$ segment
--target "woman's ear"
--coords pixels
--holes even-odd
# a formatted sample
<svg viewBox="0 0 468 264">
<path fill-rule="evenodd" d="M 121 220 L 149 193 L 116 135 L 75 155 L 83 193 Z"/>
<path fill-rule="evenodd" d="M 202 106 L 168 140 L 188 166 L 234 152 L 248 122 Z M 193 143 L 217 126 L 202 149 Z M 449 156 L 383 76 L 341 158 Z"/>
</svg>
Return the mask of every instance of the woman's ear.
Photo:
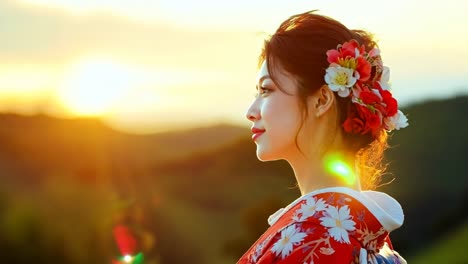
<svg viewBox="0 0 468 264">
<path fill-rule="evenodd" d="M 312 107 L 317 118 L 318 117 L 323 116 L 331 107 L 334 104 L 335 98 L 333 91 L 331 91 L 327 85 L 323 85 L 315 94 L 316 95 L 312 96 L 313 99 L 313 103 Z"/>
</svg>

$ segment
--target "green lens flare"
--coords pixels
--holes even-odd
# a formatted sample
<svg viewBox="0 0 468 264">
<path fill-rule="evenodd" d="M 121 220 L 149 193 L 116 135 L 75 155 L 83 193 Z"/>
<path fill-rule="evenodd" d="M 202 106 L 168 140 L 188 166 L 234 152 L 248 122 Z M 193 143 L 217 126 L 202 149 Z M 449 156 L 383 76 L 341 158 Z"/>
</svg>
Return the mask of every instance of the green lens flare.
<svg viewBox="0 0 468 264">
<path fill-rule="evenodd" d="M 119 258 L 119 263 L 123 263 L 128 264 L 126 263 L 133 264 L 143 264 L 144 258 L 143 252 L 142 254 L 141 252 L 134 256 L 128 255 L 123 256 Z"/>
<path fill-rule="evenodd" d="M 133 262 L 132 264 L 143 264 L 144 258 L 143 253 L 140 253 L 138 254 L 134 257 Z"/>
<path fill-rule="evenodd" d="M 325 164 L 325 168 L 328 173 L 337 177 L 343 180 L 346 184 L 351 185 L 353 185 L 356 181 L 356 177 L 353 172 L 351 168 L 348 164 L 344 162 L 344 160 L 342 156 L 338 154 L 331 154 L 326 156 L 324 160 Z"/>
</svg>

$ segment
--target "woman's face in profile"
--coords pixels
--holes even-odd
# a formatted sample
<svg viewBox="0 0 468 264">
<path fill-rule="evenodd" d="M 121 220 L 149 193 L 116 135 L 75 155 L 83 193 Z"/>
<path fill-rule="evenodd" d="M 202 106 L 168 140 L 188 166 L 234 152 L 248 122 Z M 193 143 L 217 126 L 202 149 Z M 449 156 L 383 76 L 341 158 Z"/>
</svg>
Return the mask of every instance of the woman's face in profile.
<svg viewBox="0 0 468 264">
<path fill-rule="evenodd" d="M 275 68 L 274 70 L 277 83 L 274 83 L 269 74 L 266 61 L 264 61 L 257 75 L 257 95 L 247 111 L 246 116 L 252 123 L 253 135 L 253 139 L 257 146 L 257 157 L 263 161 L 285 159 L 290 155 L 297 151 L 297 147 L 295 143 L 295 138 L 302 119 L 299 104 L 296 81 L 281 68 Z"/>
</svg>

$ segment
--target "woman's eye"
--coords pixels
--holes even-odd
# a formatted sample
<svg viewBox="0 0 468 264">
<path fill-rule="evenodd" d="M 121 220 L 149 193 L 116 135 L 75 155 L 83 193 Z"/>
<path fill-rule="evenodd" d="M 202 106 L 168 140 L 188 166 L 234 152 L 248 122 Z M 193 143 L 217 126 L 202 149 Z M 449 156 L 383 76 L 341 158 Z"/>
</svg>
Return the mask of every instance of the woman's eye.
<svg viewBox="0 0 468 264">
<path fill-rule="evenodd" d="M 261 87 L 257 88 L 257 93 L 255 93 L 254 97 L 257 98 L 259 96 L 264 96 L 272 91 L 271 90 L 271 89 L 264 87 Z"/>
<path fill-rule="evenodd" d="M 260 87 L 259 90 L 259 94 L 262 95 L 266 94 L 266 93 L 270 92 L 270 89 L 269 89 L 265 87 Z"/>
</svg>

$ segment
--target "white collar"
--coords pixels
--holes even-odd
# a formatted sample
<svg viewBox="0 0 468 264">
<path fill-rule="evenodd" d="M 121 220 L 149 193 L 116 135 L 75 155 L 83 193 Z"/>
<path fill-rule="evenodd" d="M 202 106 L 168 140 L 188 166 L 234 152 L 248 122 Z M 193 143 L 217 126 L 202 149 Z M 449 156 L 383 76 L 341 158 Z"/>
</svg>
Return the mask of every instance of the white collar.
<svg viewBox="0 0 468 264">
<path fill-rule="evenodd" d="M 404 216 L 401 206 L 394 198 L 382 192 L 372 191 L 359 191 L 346 187 L 331 187 L 329 188 L 319 189 L 301 196 L 284 208 L 280 209 L 268 218 L 268 224 L 272 225 L 291 208 L 301 201 L 310 196 L 329 192 L 342 193 L 350 196 L 354 198 L 364 205 L 377 219 L 386 231 L 390 232 L 398 228 L 403 224 Z"/>
</svg>

